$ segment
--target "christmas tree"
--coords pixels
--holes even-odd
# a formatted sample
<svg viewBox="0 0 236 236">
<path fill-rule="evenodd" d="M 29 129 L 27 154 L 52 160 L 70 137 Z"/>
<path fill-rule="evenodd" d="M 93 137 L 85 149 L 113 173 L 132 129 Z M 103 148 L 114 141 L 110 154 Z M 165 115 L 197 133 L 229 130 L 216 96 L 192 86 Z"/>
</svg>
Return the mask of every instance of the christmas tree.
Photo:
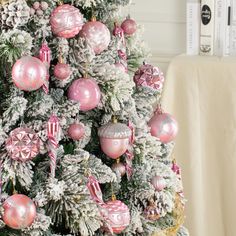
<svg viewBox="0 0 236 236">
<path fill-rule="evenodd" d="M 77 0 L 61 2 L 46 0 L 40 2 L 32 0 L 3 0 L 0 6 L 0 87 L 1 95 L 0 118 L 0 176 L 1 204 L 0 235 L 44 236 L 55 235 L 79 235 L 83 236 L 96 235 L 170 235 L 187 236 L 188 232 L 183 226 L 185 201 L 183 191 L 180 169 L 171 155 L 174 145 L 173 141 L 177 133 L 178 127 L 176 120 L 161 109 L 160 100 L 164 82 L 164 76 L 160 69 L 144 62 L 148 52 L 141 38 L 141 29 L 132 18 L 123 19 L 120 9 L 129 4 L 129 0 Z"/>
</svg>

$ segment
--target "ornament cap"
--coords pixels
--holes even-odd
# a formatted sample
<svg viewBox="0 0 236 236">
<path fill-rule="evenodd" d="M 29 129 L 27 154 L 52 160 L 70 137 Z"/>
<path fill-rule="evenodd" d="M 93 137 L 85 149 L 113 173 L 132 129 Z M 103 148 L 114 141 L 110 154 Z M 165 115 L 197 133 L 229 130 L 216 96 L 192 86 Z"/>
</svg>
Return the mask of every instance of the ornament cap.
<svg viewBox="0 0 236 236">
<path fill-rule="evenodd" d="M 95 22 L 96 20 L 96 16 L 93 15 L 91 18 L 91 22 Z"/>
</svg>

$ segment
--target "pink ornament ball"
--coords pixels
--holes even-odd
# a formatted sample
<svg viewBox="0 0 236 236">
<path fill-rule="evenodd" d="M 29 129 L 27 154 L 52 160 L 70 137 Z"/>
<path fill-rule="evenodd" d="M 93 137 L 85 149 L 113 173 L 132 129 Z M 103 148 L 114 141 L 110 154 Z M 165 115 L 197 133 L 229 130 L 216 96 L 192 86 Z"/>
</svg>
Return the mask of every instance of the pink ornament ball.
<svg viewBox="0 0 236 236">
<path fill-rule="evenodd" d="M 151 180 L 151 184 L 152 184 L 156 191 L 162 191 L 166 186 L 166 182 L 164 178 L 160 176 L 154 176 Z"/>
<path fill-rule="evenodd" d="M 119 163 L 115 163 L 112 165 L 112 169 L 114 172 L 118 172 L 121 176 L 124 176 L 126 173 L 126 168 L 124 164 L 120 162 Z"/>
<path fill-rule="evenodd" d="M 40 5 L 40 3 L 38 2 L 34 2 L 33 7 L 35 10 L 39 9 Z"/>
<path fill-rule="evenodd" d="M 60 63 L 61 62 L 57 63 L 57 64 L 54 69 L 54 75 L 57 79 L 61 80 L 65 80 L 69 78 L 71 74 L 71 69 L 69 65 L 64 63 Z"/>
<path fill-rule="evenodd" d="M 121 27 L 126 35 L 132 35 L 136 32 L 137 28 L 137 24 L 136 23 L 133 19 L 127 18 L 121 25 Z"/>
<path fill-rule="evenodd" d="M 85 129 L 83 124 L 79 123 L 74 123 L 70 125 L 68 130 L 68 134 L 73 140 L 77 140 L 77 141 L 81 139 L 84 135 L 85 133 Z"/>
<path fill-rule="evenodd" d="M 41 3 L 41 9 L 44 11 L 48 9 L 48 3 L 44 1 L 42 2 Z"/>
<path fill-rule="evenodd" d="M 30 56 L 25 56 L 16 61 L 12 69 L 12 76 L 14 84 L 20 89 L 26 91 L 33 91 L 38 89 L 45 83 L 47 74 L 47 70 L 45 65 L 38 58 Z"/>
<path fill-rule="evenodd" d="M 30 226 L 34 222 L 36 215 L 36 207 L 33 201 L 28 197 L 24 195 L 20 194 L 15 194 L 7 198 L 3 204 L 4 211 L 3 218 L 4 223 L 11 228 L 16 229 L 24 229 Z"/>
<path fill-rule="evenodd" d="M 50 20 L 51 28 L 53 33 L 59 37 L 66 38 L 71 38 L 75 36 L 79 33 L 82 28 L 83 24 L 83 17 L 78 8 L 75 7 L 68 4 L 63 4 L 54 9 L 51 15 Z"/>
<path fill-rule="evenodd" d="M 106 219 L 108 225 L 112 228 L 113 232 L 113 233 L 118 234 L 122 232 L 130 223 L 130 212 L 128 206 L 126 205 L 122 202 L 118 200 L 114 200 L 106 202 L 105 206 L 101 208 L 101 213 L 104 217 L 104 219 Z M 109 231 L 110 230 L 105 228 L 105 230 L 109 232 Z"/>
<path fill-rule="evenodd" d="M 98 21 L 90 21 L 85 24 L 79 34 L 79 36 L 87 39 L 90 45 L 96 54 L 100 54 L 102 52 L 107 49 L 111 39 L 110 31 L 109 30 L 106 26 L 106 25 Z"/>
<path fill-rule="evenodd" d="M 73 82 L 70 86 L 68 90 L 68 98 L 73 101 L 79 102 L 80 104 L 80 110 L 82 111 L 86 111 L 94 109 L 98 105 L 100 101 L 101 95 L 100 89 L 95 80 L 90 78 L 81 78 L 74 81 Z"/>
<path fill-rule="evenodd" d="M 170 142 L 174 140 L 177 135 L 178 131 L 178 124 L 174 117 L 167 113 L 160 113 L 162 114 L 156 113 L 151 119 L 148 124 L 151 129 L 151 135 L 157 137 L 161 142 L 165 144 Z"/>
</svg>

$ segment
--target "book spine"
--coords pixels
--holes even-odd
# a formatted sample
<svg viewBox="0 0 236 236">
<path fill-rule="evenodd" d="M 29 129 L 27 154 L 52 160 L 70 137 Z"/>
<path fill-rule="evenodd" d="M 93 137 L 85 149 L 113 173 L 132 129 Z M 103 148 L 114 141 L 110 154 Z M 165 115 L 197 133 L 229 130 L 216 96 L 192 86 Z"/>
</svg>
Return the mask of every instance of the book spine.
<svg viewBox="0 0 236 236">
<path fill-rule="evenodd" d="M 199 54 L 200 36 L 199 38 L 200 30 L 200 2 L 196 1 L 187 1 L 187 30 L 186 28 L 187 36 L 187 46 L 186 51 L 187 55 L 197 55 Z"/>
<path fill-rule="evenodd" d="M 232 56 L 236 56 L 236 0 L 232 0 L 231 3 L 231 18 L 230 35 L 230 55 Z"/>
<path fill-rule="evenodd" d="M 225 26 L 226 24 L 225 33 L 225 38 L 224 49 L 223 56 L 229 56 L 230 54 L 230 37 L 231 15 L 231 0 L 226 0 L 226 19 Z"/>
<path fill-rule="evenodd" d="M 214 7 L 215 5 L 215 1 L 213 0 L 202 0 L 201 3 L 201 20 L 200 39 L 200 54 L 203 55 L 213 55 L 214 51 L 214 27 L 215 15 L 215 11 Z"/>
</svg>

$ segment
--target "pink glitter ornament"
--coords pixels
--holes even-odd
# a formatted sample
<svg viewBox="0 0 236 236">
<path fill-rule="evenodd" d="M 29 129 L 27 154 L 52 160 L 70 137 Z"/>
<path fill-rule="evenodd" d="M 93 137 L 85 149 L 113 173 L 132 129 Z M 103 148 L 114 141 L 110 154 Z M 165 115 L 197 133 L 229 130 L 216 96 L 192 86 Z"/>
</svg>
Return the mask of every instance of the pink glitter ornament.
<svg viewBox="0 0 236 236">
<path fill-rule="evenodd" d="M 5 224 L 11 228 L 16 229 L 24 229 L 28 227 L 34 222 L 36 215 L 36 207 L 33 201 L 28 197 L 24 195 L 20 194 L 14 194 L 5 200 L 3 204 L 4 212 L 3 217 L 2 217 Z"/>
<path fill-rule="evenodd" d="M 61 80 L 65 80 L 69 78 L 72 72 L 70 67 L 69 65 L 64 63 L 58 62 L 56 66 L 54 68 L 54 75 L 57 79 Z"/>
<path fill-rule="evenodd" d="M 118 234 L 122 232 L 130 223 L 130 212 L 128 207 L 122 202 L 118 200 L 113 200 L 106 202 L 104 206 L 102 207 L 100 211 L 106 222 L 111 228 L 113 232 L 113 233 Z M 110 232 L 111 231 L 107 228 L 104 229 L 108 232 Z"/>
<path fill-rule="evenodd" d="M 126 35 L 132 35 L 136 32 L 137 28 L 137 26 L 136 22 L 132 19 L 129 18 L 131 17 L 127 17 L 127 19 L 123 21 L 123 24 L 122 22 L 121 27 Z"/>
<path fill-rule="evenodd" d="M 22 162 L 28 161 L 34 158 L 39 152 L 40 145 L 40 141 L 37 135 L 32 129 L 28 128 L 20 127 L 21 128 L 17 128 L 11 132 L 9 137 L 7 138 L 6 143 L 6 148 L 8 152 L 13 160 L 24 161 Z"/>
<path fill-rule="evenodd" d="M 99 103 L 100 102 L 101 94 L 100 89 L 95 80 L 90 78 L 81 78 L 74 81 L 73 82 L 70 86 L 68 90 L 68 97 L 69 99 L 80 103 L 80 110 L 85 111 L 91 110 L 95 108 Z"/>
<path fill-rule="evenodd" d="M 74 140 L 79 140 L 83 137 L 85 133 L 85 129 L 83 124 L 81 123 L 74 123 L 70 125 L 68 130 L 68 134 L 70 137 L 71 138 Z"/>
<path fill-rule="evenodd" d="M 80 37 L 86 38 L 93 49 L 95 53 L 95 54 L 99 54 L 103 51 L 107 49 L 111 39 L 111 37 L 109 29 L 102 23 L 98 21 L 93 20 L 91 21 L 86 23 L 83 27 L 79 34 Z"/>
<path fill-rule="evenodd" d="M 114 123 L 109 123 L 99 128 L 98 133 L 98 135 L 100 139 L 100 144 L 103 152 L 109 157 L 113 159 L 117 159 L 118 158 L 125 153 L 128 148 L 129 144 L 129 140 L 131 135 L 131 131 L 127 125 L 120 123 L 112 122 Z"/>
<path fill-rule="evenodd" d="M 136 72 L 134 76 L 134 81 L 136 84 L 136 86 L 148 87 L 158 91 L 161 91 L 163 87 L 164 81 L 165 80 L 163 74 L 160 69 L 149 64 L 143 64 Z"/>
<path fill-rule="evenodd" d="M 59 6 L 55 9 L 53 11 L 50 18 L 50 22 L 52 30 L 53 33 L 59 37 L 67 38 L 71 38 L 75 36 L 79 33 L 82 28 L 83 24 L 83 17 L 78 8 L 75 7 L 68 4 L 64 4 Z"/>
<path fill-rule="evenodd" d="M 121 176 L 124 176 L 126 173 L 126 167 L 123 163 L 119 162 L 116 163 L 115 163 L 112 165 L 112 169 L 114 172 L 118 172 Z"/>
<path fill-rule="evenodd" d="M 162 191 L 166 186 L 166 182 L 164 178 L 160 176 L 154 176 L 151 180 L 151 184 L 152 184 L 156 191 Z"/>
<path fill-rule="evenodd" d="M 168 143 L 174 140 L 178 132 L 178 124 L 174 117 L 167 113 L 162 113 L 156 112 L 149 122 L 148 125 L 151 129 L 151 134 L 156 137 L 163 143 Z"/>
<path fill-rule="evenodd" d="M 17 60 L 12 69 L 12 76 L 14 84 L 20 89 L 26 91 L 33 91 L 38 89 L 46 82 L 47 74 L 47 69 L 45 65 L 38 58 L 29 56 L 25 56 Z"/>
</svg>

